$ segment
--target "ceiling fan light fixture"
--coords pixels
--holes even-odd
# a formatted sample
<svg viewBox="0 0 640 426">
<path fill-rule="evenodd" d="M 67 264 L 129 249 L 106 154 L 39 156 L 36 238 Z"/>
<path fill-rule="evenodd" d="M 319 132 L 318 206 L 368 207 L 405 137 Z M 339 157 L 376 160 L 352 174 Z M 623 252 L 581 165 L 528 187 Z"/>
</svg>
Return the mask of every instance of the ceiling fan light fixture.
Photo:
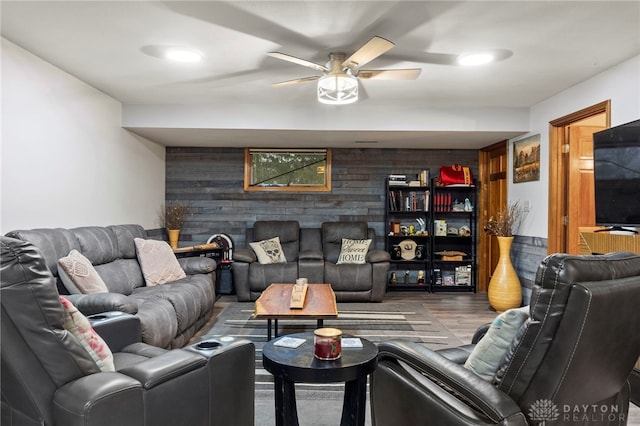
<svg viewBox="0 0 640 426">
<path fill-rule="evenodd" d="M 358 79 L 347 70 L 347 72 L 335 73 L 329 73 L 319 78 L 317 86 L 317 97 L 319 102 L 326 104 L 339 105 L 349 104 L 358 101 Z"/>
<path fill-rule="evenodd" d="M 495 61 L 495 54 L 488 52 L 474 52 L 476 53 L 461 54 L 457 59 L 457 64 L 465 66 L 474 66 L 483 65 Z"/>
</svg>

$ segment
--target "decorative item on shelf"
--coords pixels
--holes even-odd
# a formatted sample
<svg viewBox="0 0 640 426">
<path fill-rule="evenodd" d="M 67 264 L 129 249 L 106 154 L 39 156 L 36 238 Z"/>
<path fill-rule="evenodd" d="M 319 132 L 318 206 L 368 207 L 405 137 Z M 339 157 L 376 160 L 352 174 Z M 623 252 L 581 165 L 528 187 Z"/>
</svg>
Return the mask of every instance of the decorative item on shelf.
<svg viewBox="0 0 640 426">
<path fill-rule="evenodd" d="M 447 234 L 447 227 L 446 220 L 435 220 L 434 223 L 435 235 L 438 236 L 446 236 Z"/>
<path fill-rule="evenodd" d="M 516 202 L 511 203 L 494 217 L 490 217 L 484 229 L 488 233 L 497 237 L 499 248 L 499 257 L 498 262 L 489 283 L 488 294 L 488 298 L 491 306 L 498 312 L 502 312 L 514 308 L 520 307 L 522 300 L 522 291 L 519 279 L 511 261 L 510 252 L 514 237 L 513 236 L 518 229 L 523 219 L 521 206 Z"/>
<path fill-rule="evenodd" d="M 175 201 L 171 201 L 165 206 L 161 206 L 158 218 L 159 225 L 166 228 L 170 245 L 174 249 L 178 249 L 178 244 L 180 231 L 187 217 L 191 212 L 191 207 L 187 204 Z"/>
<path fill-rule="evenodd" d="M 392 286 L 396 286 L 397 284 L 397 277 L 396 272 L 391 272 L 390 278 L 389 280 L 389 284 Z"/>
<path fill-rule="evenodd" d="M 418 286 L 424 286 L 425 284 L 424 275 L 424 271 L 420 270 L 419 272 L 418 270 L 417 281 Z"/>
<path fill-rule="evenodd" d="M 442 166 L 440 169 L 440 175 L 437 183 L 443 186 L 453 185 L 464 186 L 469 186 L 473 185 L 473 178 L 472 173 L 469 167 L 465 167 L 459 164 L 454 164 L 451 166 Z"/>
<path fill-rule="evenodd" d="M 401 251 L 401 258 L 405 260 L 412 260 L 416 258 L 416 253 L 417 243 L 413 240 L 407 239 L 400 242 L 399 244 Z"/>
<path fill-rule="evenodd" d="M 467 253 L 459 251 L 449 250 L 445 250 L 447 251 L 443 251 L 435 252 L 435 254 L 441 256 L 441 260 L 446 261 L 462 261 L 465 255 L 466 257 Z"/>
</svg>

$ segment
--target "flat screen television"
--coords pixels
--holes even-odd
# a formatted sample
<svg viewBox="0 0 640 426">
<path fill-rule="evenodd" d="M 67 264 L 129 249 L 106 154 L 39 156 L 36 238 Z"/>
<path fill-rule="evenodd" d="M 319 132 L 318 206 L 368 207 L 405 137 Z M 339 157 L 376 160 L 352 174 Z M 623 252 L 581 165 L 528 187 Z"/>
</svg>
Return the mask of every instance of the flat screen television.
<svg viewBox="0 0 640 426">
<path fill-rule="evenodd" d="M 640 119 L 632 122 L 607 129 L 593 134 L 594 150 L 594 173 L 596 225 L 611 227 L 610 230 L 627 230 L 631 228 L 640 227 Z"/>
</svg>

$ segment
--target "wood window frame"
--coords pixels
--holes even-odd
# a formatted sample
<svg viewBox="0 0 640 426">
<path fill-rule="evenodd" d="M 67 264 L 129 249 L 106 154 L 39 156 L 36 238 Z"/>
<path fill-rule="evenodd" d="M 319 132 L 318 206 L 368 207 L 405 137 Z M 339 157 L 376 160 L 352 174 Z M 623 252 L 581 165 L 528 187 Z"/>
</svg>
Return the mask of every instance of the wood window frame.
<svg viewBox="0 0 640 426">
<path fill-rule="evenodd" d="M 331 192 L 331 148 L 305 149 L 273 149 L 251 148 L 245 148 L 244 163 L 244 191 L 255 192 Z M 252 157 L 253 153 L 280 153 L 290 155 L 309 153 L 316 152 L 325 154 L 324 175 L 324 181 L 323 185 L 313 184 L 279 185 L 272 186 L 256 184 L 252 182 L 253 178 L 253 161 Z"/>
</svg>

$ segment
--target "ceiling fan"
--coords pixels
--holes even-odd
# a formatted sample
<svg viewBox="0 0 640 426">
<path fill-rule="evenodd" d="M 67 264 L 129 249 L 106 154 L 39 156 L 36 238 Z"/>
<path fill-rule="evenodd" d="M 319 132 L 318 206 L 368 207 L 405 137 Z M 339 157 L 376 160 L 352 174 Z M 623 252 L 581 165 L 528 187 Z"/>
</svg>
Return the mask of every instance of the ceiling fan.
<svg viewBox="0 0 640 426">
<path fill-rule="evenodd" d="M 394 43 L 381 37 L 375 36 L 348 57 L 343 52 L 329 53 L 329 60 L 326 65 L 322 65 L 280 52 L 268 52 L 269 56 L 311 68 L 323 74 L 274 83 L 273 87 L 283 87 L 318 80 L 318 100 L 323 103 L 334 104 L 348 104 L 358 100 L 358 79 L 403 80 L 415 80 L 421 72 L 421 68 L 407 69 L 375 69 L 365 70 L 360 68 L 389 50 L 393 47 Z"/>
</svg>

